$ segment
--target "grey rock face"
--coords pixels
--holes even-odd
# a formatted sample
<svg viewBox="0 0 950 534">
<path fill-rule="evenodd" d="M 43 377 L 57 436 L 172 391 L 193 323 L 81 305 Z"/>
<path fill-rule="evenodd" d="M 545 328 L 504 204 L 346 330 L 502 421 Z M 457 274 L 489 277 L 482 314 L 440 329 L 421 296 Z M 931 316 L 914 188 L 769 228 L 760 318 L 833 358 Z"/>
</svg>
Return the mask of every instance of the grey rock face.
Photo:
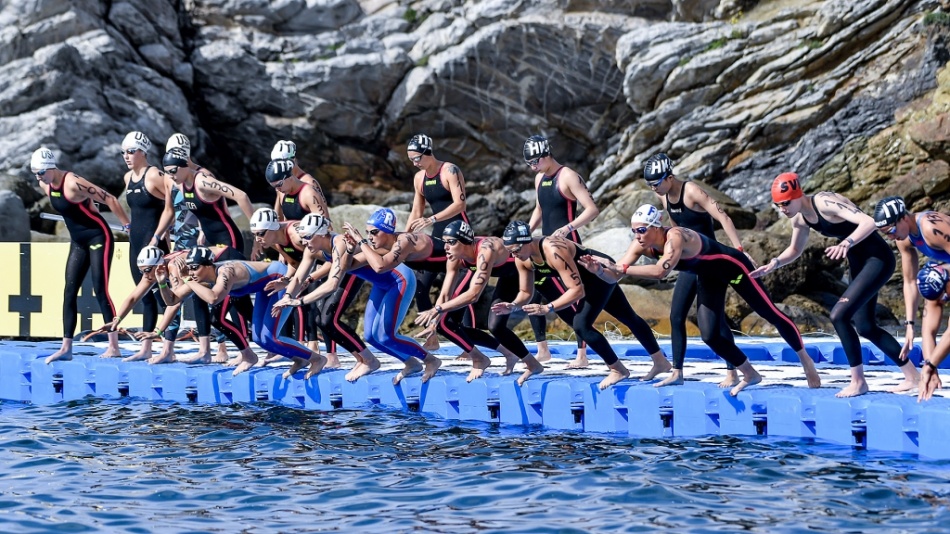
<svg viewBox="0 0 950 534">
<path fill-rule="evenodd" d="M 91 180 L 117 192 L 125 167 L 117 153 L 124 134 L 135 129 L 143 131 L 153 139 L 153 162 L 161 156 L 158 148 L 173 131 L 196 131 L 196 126 L 182 87 L 190 83 L 192 69 L 181 66 L 185 56 L 176 12 L 169 2 L 151 0 L 135 3 L 109 3 L 93 1 L 67 2 L 50 1 L 6 3 L 0 12 L 0 25 L 8 29 L 0 34 L 0 170 L 29 180 L 29 155 L 42 144 L 61 152 L 60 167 L 74 169 Z"/>
<path fill-rule="evenodd" d="M 0 242 L 26 242 L 30 241 L 30 221 L 29 216 L 20 197 L 11 191 L 0 190 L 0 221 L 4 222 L 0 226 Z"/>
</svg>

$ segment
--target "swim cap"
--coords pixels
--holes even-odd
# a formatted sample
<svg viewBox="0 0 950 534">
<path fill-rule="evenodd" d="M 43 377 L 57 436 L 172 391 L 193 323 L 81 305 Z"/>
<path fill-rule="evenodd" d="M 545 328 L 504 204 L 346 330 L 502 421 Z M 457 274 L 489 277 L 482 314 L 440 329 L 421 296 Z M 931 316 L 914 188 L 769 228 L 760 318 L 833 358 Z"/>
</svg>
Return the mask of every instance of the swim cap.
<svg viewBox="0 0 950 534">
<path fill-rule="evenodd" d="M 147 153 L 151 146 L 151 142 L 145 134 L 137 131 L 134 131 L 127 134 L 123 140 L 121 146 L 122 149 L 135 149 L 140 150 L 144 153 Z"/>
<path fill-rule="evenodd" d="M 529 225 L 525 222 L 521 220 L 516 220 L 509 223 L 505 228 L 502 239 L 505 246 L 516 244 L 528 243 L 532 241 L 531 231 Z"/>
<path fill-rule="evenodd" d="M 296 147 L 295 143 L 289 140 L 279 140 L 274 146 L 271 152 L 271 160 L 281 160 L 294 159 L 296 156 Z"/>
<path fill-rule="evenodd" d="M 179 148 L 184 151 L 186 158 L 190 157 L 191 144 L 189 138 L 185 135 L 180 133 L 176 133 L 168 138 L 165 149 L 167 152 L 175 148 Z"/>
<path fill-rule="evenodd" d="M 631 225 L 636 224 L 645 224 L 648 226 L 653 226 L 658 227 L 662 226 L 661 222 L 662 212 L 654 206 L 646 203 L 638 208 L 631 218 Z"/>
<path fill-rule="evenodd" d="M 407 142 L 407 151 L 418 152 L 424 155 L 432 155 L 433 141 L 429 136 L 422 134 L 416 134 Z"/>
<path fill-rule="evenodd" d="M 917 278 L 917 286 L 922 296 L 927 300 L 937 300 L 946 292 L 946 285 L 950 278 L 944 265 L 934 262 L 929 262 L 920 269 Z"/>
<path fill-rule="evenodd" d="M 797 173 L 781 173 L 774 180 L 771 187 L 771 196 L 773 202 L 783 202 L 803 197 L 803 194 Z"/>
<path fill-rule="evenodd" d="M 474 243 L 474 233 L 470 225 L 466 222 L 462 220 L 457 220 L 452 222 L 443 229 L 442 238 L 453 238 L 465 244 L 470 244 Z"/>
<path fill-rule="evenodd" d="M 153 246 L 149 246 L 142 249 L 139 253 L 137 257 L 136 263 L 138 267 L 145 267 L 161 265 L 164 263 L 164 253 L 160 248 Z"/>
<path fill-rule="evenodd" d="M 380 208 L 372 213 L 372 214 L 367 221 L 367 224 L 373 226 L 385 233 L 392 234 L 395 232 L 396 216 L 393 210 L 389 208 Z"/>
<path fill-rule="evenodd" d="M 540 135 L 533 135 L 524 142 L 523 149 L 523 156 L 525 161 L 527 161 L 551 155 L 550 154 L 550 143 L 546 138 Z"/>
<path fill-rule="evenodd" d="M 31 157 L 30 167 L 32 172 L 42 171 L 48 169 L 57 169 L 57 162 L 54 153 L 49 148 L 41 147 L 34 151 Z"/>
<path fill-rule="evenodd" d="M 673 164 L 670 158 L 664 153 L 656 153 L 645 161 L 643 172 L 643 178 L 651 185 L 657 185 L 667 178 L 672 175 Z"/>
<path fill-rule="evenodd" d="M 174 166 L 181 167 L 187 167 L 188 164 L 186 152 L 181 148 L 174 148 L 165 153 L 163 160 L 163 167 L 170 167 Z"/>
<path fill-rule="evenodd" d="M 890 196 L 880 200 L 876 205 L 874 210 L 873 217 L 877 228 L 881 228 L 894 225 L 907 213 L 905 203 L 903 198 L 899 196 Z"/>
<path fill-rule="evenodd" d="M 329 219 L 321 215 L 313 213 L 308 213 L 297 225 L 296 230 L 299 236 L 304 239 L 309 239 L 316 235 L 326 235 L 329 233 L 330 223 Z"/>
<path fill-rule="evenodd" d="M 289 159 L 277 159 L 269 162 L 265 171 L 265 176 L 267 180 L 271 184 L 282 181 L 288 178 L 292 175 L 292 171 L 294 167 L 294 162 Z"/>
<path fill-rule="evenodd" d="M 260 208 L 253 213 L 250 222 L 250 230 L 253 232 L 276 230 L 280 228 L 277 212 L 270 208 Z"/>
<path fill-rule="evenodd" d="M 213 251 L 206 247 L 196 247 L 191 249 L 187 257 L 186 262 L 188 264 L 209 265 L 213 265 L 215 257 Z"/>
</svg>

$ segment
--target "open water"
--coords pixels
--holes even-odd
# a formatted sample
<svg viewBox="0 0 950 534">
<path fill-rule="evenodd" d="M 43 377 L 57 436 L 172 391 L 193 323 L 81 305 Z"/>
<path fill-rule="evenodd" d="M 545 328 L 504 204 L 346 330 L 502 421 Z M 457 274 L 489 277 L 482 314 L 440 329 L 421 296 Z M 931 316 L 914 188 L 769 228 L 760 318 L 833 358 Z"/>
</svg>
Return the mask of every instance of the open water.
<svg viewBox="0 0 950 534">
<path fill-rule="evenodd" d="M 671 528 L 681 532 L 901 532 L 946 532 L 950 519 L 950 464 L 827 445 L 766 438 L 718 438 L 661 441 L 450 422 L 419 415 L 382 410 L 317 412 L 262 405 L 190 406 L 123 400 L 89 400 L 46 406 L 0 403 L 0 532 L 621 532 L 640 532 Z"/>
</svg>

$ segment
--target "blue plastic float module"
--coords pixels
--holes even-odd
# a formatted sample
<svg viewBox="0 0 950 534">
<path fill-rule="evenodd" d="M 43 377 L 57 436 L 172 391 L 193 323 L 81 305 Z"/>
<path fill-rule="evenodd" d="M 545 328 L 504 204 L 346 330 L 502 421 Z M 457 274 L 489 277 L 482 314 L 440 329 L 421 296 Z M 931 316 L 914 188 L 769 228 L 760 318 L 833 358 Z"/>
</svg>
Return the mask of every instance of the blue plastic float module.
<svg viewBox="0 0 950 534">
<path fill-rule="evenodd" d="M 683 386 L 654 387 L 653 383 L 624 381 L 603 391 L 597 387 L 601 377 L 535 376 L 519 387 L 513 377 L 490 375 L 468 383 L 464 374 L 443 371 L 423 385 L 418 376 L 406 378 L 398 385 L 392 385 L 393 372 L 377 372 L 350 383 L 344 379 L 345 371 L 329 369 L 306 381 L 302 371 L 286 380 L 283 368 L 256 368 L 234 377 L 231 369 L 216 366 L 156 365 L 83 356 L 46 365 L 35 345 L 0 344 L 0 399 L 47 404 L 91 396 L 101 398 L 135 397 L 155 401 L 213 404 L 272 402 L 295 408 L 319 410 L 356 409 L 373 405 L 434 414 L 447 419 L 541 426 L 553 429 L 621 434 L 646 438 L 668 438 L 713 435 L 763 435 L 813 439 L 875 450 L 910 453 L 931 458 L 950 458 L 950 399 L 937 398 L 919 405 L 915 397 L 878 393 L 847 399 L 835 398 L 836 388 L 811 389 L 783 386 L 754 386 L 733 397 L 712 382 L 687 381 Z M 785 344 L 759 344 L 744 347 L 747 353 L 778 361 L 790 359 Z M 809 344 L 809 354 L 818 361 L 834 361 L 834 344 Z M 691 347 L 688 358 L 703 357 L 705 346 Z M 630 345 L 617 351 L 628 355 L 638 349 Z"/>
</svg>

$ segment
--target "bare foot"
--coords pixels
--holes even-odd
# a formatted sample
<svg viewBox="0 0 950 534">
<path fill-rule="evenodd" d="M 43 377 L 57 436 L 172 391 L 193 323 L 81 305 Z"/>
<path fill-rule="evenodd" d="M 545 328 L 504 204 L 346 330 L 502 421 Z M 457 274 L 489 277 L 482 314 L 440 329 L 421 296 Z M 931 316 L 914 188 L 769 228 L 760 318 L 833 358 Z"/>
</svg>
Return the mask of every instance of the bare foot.
<svg viewBox="0 0 950 534">
<path fill-rule="evenodd" d="M 719 387 L 724 389 L 733 387 L 739 384 L 740 381 L 738 376 L 738 372 L 734 369 L 727 369 L 726 373 L 726 377 L 719 383 Z"/>
<path fill-rule="evenodd" d="M 213 358 L 208 356 L 211 355 L 207 353 L 201 356 L 202 361 L 205 357 L 209 357 L 208 361 L 211 363 L 217 363 L 221 364 L 225 363 L 229 361 L 229 356 L 226 350 L 223 351 L 219 349 Z"/>
<path fill-rule="evenodd" d="M 314 352 L 311 356 L 309 361 L 310 363 L 310 367 L 304 377 L 306 381 L 317 375 L 327 364 L 327 358 L 322 355 L 322 354 Z"/>
<path fill-rule="evenodd" d="M 222 363 L 226 363 L 228 361 L 226 359 L 222 361 L 215 361 L 217 358 L 213 359 L 209 353 L 196 353 L 192 355 L 178 357 L 177 361 L 181 363 L 192 364 Z"/>
<path fill-rule="evenodd" d="M 671 375 L 665 379 L 654 385 L 654 387 L 658 387 L 678 385 L 684 385 L 684 374 L 682 369 L 673 369 Z"/>
<path fill-rule="evenodd" d="M 354 367 L 346 374 L 344 379 L 350 382 L 355 382 L 358 378 L 364 374 L 362 368 L 366 366 L 362 361 L 358 361 Z"/>
<path fill-rule="evenodd" d="M 583 354 L 579 351 L 574 361 L 570 363 L 567 367 L 567 369 L 585 369 L 589 367 L 589 361 L 587 358 L 586 353 Z"/>
<path fill-rule="evenodd" d="M 143 349 L 137 352 L 131 356 L 124 358 L 123 361 L 137 361 L 150 359 L 153 355 L 152 354 L 151 349 L 147 350 Z"/>
<path fill-rule="evenodd" d="M 913 380 L 906 379 L 893 388 L 889 389 L 890 392 L 895 393 L 899 393 L 904 392 L 911 391 L 918 388 L 918 380 Z"/>
<path fill-rule="evenodd" d="M 867 382 L 864 380 L 855 381 L 853 380 L 849 385 L 838 392 L 835 396 L 838 398 L 845 398 L 859 396 L 868 393 L 869 389 Z"/>
<path fill-rule="evenodd" d="M 467 353 L 462 353 L 455 358 L 455 361 L 469 361 L 471 360 L 471 356 Z"/>
<path fill-rule="evenodd" d="M 505 350 L 501 352 L 505 357 L 506 361 L 505 364 L 505 368 L 501 375 L 504 376 L 510 375 L 513 371 L 516 364 L 520 362 L 519 358 L 509 351 Z"/>
<path fill-rule="evenodd" d="M 148 359 L 148 364 L 151 365 L 169 363 L 173 363 L 176 361 L 174 353 L 167 352 L 163 352 L 160 354 L 152 357 Z"/>
<path fill-rule="evenodd" d="M 296 358 L 292 358 L 292 364 L 288 370 L 283 373 L 282 377 L 286 380 L 292 378 L 294 374 L 302 369 L 309 364 L 309 361 L 302 358 L 294 357 Z"/>
<path fill-rule="evenodd" d="M 430 352 L 434 351 L 439 350 L 440 346 L 438 335 L 434 332 L 427 337 L 423 347 L 425 350 Z"/>
<path fill-rule="evenodd" d="M 142 361 L 147 360 L 150 356 L 149 354 L 145 354 L 141 352 L 139 352 L 124 358 L 121 360 L 124 362 Z"/>
<path fill-rule="evenodd" d="M 552 357 L 549 347 L 543 347 L 539 344 L 535 358 L 538 363 L 550 361 Z"/>
<path fill-rule="evenodd" d="M 398 385 L 404 378 L 416 373 L 422 371 L 423 367 L 422 363 L 416 358 L 410 357 L 405 362 L 404 368 L 393 378 L 393 384 Z"/>
<path fill-rule="evenodd" d="M 102 358 L 121 358 L 121 352 L 119 348 L 115 347 L 110 347 L 104 352 L 99 356 Z"/>
<path fill-rule="evenodd" d="M 237 365 L 232 374 L 232 376 L 236 376 L 252 368 L 257 363 L 259 358 L 257 356 L 254 352 L 249 349 L 241 352 L 241 355 L 238 359 Z"/>
<path fill-rule="evenodd" d="M 49 356 L 45 359 L 45 363 L 49 364 L 55 361 L 68 361 L 73 359 L 71 350 L 62 350 L 62 349 Z"/>
<path fill-rule="evenodd" d="M 363 376 L 365 376 L 379 369 L 381 365 L 377 358 L 368 359 L 364 357 L 364 361 L 358 363 L 345 377 L 346 381 L 354 382 Z"/>
<path fill-rule="evenodd" d="M 657 360 L 655 360 L 653 365 L 649 372 L 640 379 L 643 381 L 648 381 L 654 379 L 658 374 L 667 372 L 672 369 L 672 365 L 664 358 Z"/>
<path fill-rule="evenodd" d="M 442 364 L 442 360 L 429 352 L 423 361 L 424 368 L 423 373 L 420 382 L 425 383 L 434 376 Z"/>
<path fill-rule="evenodd" d="M 819 388 L 821 385 L 821 380 L 813 361 L 803 350 L 799 355 L 800 360 L 805 374 L 808 385 L 811 388 Z"/>
<path fill-rule="evenodd" d="M 519 387 L 524 385 L 524 384 L 531 376 L 542 373 L 544 370 L 544 366 L 535 358 L 530 355 L 523 360 L 527 368 L 521 376 L 516 381 Z"/>
<path fill-rule="evenodd" d="M 740 392 L 747 387 L 760 383 L 762 379 L 761 375 L 756 370 L 752 370 L 743 374 L 743 379 L 730 390 L 730 395 L 734 397 Z"/>
<path fill-rule="evenodd" d="M 337 369 L 341 367 L 338 355 L 332 352 L 326 354 L 327 363 L 325 367 L 327 369 Z"/>
<path fill-rule="evenodd" d="M 471 353 L 472 357 L 472 369 L 466 380 L 467 382 L 471 382 L 474 380 L 483 376 L 484 372 L 491 364 L 491 360 L 479 351 L 476 350 Z"/>
<path fill-rule="evenodd" d="M 283 361 L 285 359 L 281 356 L 276 354 L 271 353 L 267 353 L 267 354 L 259 366 L 263 367 L 277 362 Z"/>
<path fill-rule="evenodd" d="M 622 370 L 626 372 L 622 372 L 616 369 L 611 369 L 608 374 L 606 378 L 601 381 L 598 386 L 600 390 L 604 390 L 613 385 L 629 377 L 629 371 L 625 369 Z"/>
</svg>

